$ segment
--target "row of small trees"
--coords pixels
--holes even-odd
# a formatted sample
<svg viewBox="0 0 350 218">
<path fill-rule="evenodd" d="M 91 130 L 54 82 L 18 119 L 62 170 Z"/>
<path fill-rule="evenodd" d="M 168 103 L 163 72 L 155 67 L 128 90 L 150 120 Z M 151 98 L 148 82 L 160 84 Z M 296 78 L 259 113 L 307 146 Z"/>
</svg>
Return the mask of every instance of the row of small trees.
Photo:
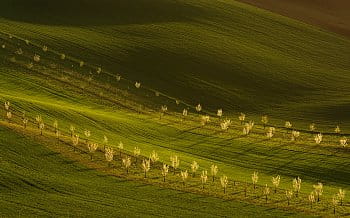
<svg viewBox="0 0 350 218">
<path fill-rule="evenodd" d="M 108 144 L 108 140 L 107 136 L 103 136 L 102 145 L 103 143 L 103 149 L 101 149 L 107 162 L 109 167 L 113 166 L 111 161 L 115 160 L 118 152 L 123 166 L 126 170 L 126 174 L 129 174 L 129 170 L 132 165 L 139 166 L 143 173 L 145 179 L 153 166 L 156 170 L 156 163 L 159 162 L 160 158 L 157 152 L 154 149 L 149 156 L 150 157 L 141 156 L 141 149 L 137 147 L 134 148 L 132 154 L 125 154 L 123 142 L 119 142 L 116 150 Z M 162 163 L 161 162 L 160 173 L 165 183 L 170 170 L 172 169 L 174 175 L 178 173 L 181 179 L 183 186 L 185 186 L 190 177 L 195 178 L 200 167 L 197 161 L 193 161 L 190 165 L 190 170 L 178 170 L 180 166 L 180 158 L 176 155 L 170 156 L 170 164 Z M 90 155 L 90 159 L 93 160 L 94 154 L 99 148 L 99 143 L 90 140 L 91 134 L 90 130 L 84 130 L 83 133 L 86 139 L 81 139 L 74 126 L 72 124 L 69 128 L 68 135 L 71 139 L 72 146 L 75 150 L 80 145 L 86 146 L 87 149 Z M 210 176 L 213 183 L 215 182 L 219 169 L 217 165 L 212 164 L 209 171 L 210 173 L 208 176 L 208 170 L 204 169 L 199 173 L 200 177 L 201 188 L 204 190 L 208 181 L 208 177 Z M 289 206 L 293 197 L 298 198 L 300 194 L 302 182 L 300 178 L 298 177 L 292 180 L 292 188 L 285 191 L 285 197 Z M 307 197 L 311 207 L 311 209 L 316 202 L 320 202 L 323 191 L 323 183 L 314 184 L 314 190 Z M 339 192 L 334 195 L 331 202 L 335 214 L 337 206 L 342 206 L 345 198 L 345 191 L 339 188 Z M 219 185 L 223 189 L 223 193 L 226 194 L 229 182 L 229 178 L 225 175 L 219 177 L 220 181 Z M 44 121 L 40 115 L 35 117 L 35 123 L 40 132 L 40 135 L 43 135 L 43 131 L 45 127 Z M 271 178 L 271 182 L 275 194 L 278 189 L 282 178 L 278 175 Z M 55 135 L 59 142 L 61 134 L 58 124 L 58 120 L 54 120 L 52 127 Z M 266 183 L 262 191 L 264 197 L 267 203 L 271 192 L 271 187 Z M 253 189 L 256 190 L 259 179 L 258 172 L 254 172 L 251 177 Z M 12 114 L 10 107 L 10 102 L 5 102 L 6 119 L 10 120 L 7 114 Z M 22 118 L 23 128 L 26 128 L 29 120 L 23 113 Z M 245 192 L 245 196 L 247 196 L 247 185 L 244 190 Z M 142 159 L 141 163 L 139 163 L 138 159 Z M 237 182 L 233 181 L 235 187 Z"/>
<path fill-rule="evenodd" d="M 242 131 L 244 135 L 250 134 L 254 126 L 254 122 L 252 121 L 246 122 L 246 115 L 243 113 L 241 113 L 238 118 L 242 125 L 244 124 Z M 284 127 L 286 129 L 291 131 L 291 140 L 294 141 L 300 136 L 300 131 L 294 130 L 290 121 L 286 121 Z M 220 122 L 220 128 L 226 132 L 232 124 L 231 119 L 226 119 Z M 316 144 L 320 144 L 323 140 L 323 136 L 321 132 L 314 135 L 314 140 Z M 210 115 L 202 115 L 200 121 L 201 125 L 206 125 L 210 120 Z M 261 119 L 261 122 L 265 129 L 268 125 L 269 121 L 268 115 L 264 115 Z M 275 127 L 269 127 L 266 136 L 271 139 L 275 134 Z M 168 110 L 168 108 L 166 105 L 162 105 L 160 109 L 160 120 Z M 346 147 L 348 144 L 348 140 L 346 137 L 342 137 L 339 141 L 339 143 L 342 147 Z M 216 117 L 222 118 L 224 113 L 222 109 L 218 109 L 216 113 Z M 309 131 L 316 133 L 316 129 L 315 124 L 309 124 Z M 203 109 L 201 104 L 194 107 L 197 112 L 203 113 Z M 33 60 L 35 62 L 40 62 L 40 55 L 34 53 Z M 188 114 L 188 108 L 184 108 L 182 114 L 184 120 Z M 96 74 L 101 74 L 102 72 L 109 73 L 102 70 L 101 66 L 96 68 Z M 137 89 L 141 89 L 141 82 L 136 81 L 134 85 Z M 14 52 L 18 55 L 22 55 L 23 51 L 20 47 Z M 335 133 L 340 134 L 341 130 L 339 126 L 336 126 L 334 130 Z M 50 50 L 45 45 L 41 47 L 43 52 L 47 52 Z M 61 61 L 66 59 L 66 55 L 61 52 L 60 57 Z M 79 66 L 81 67 L 86 66 L 85 61 L 79 61 Z M 121 80 L 121 76 L 118 74 L 114 77 L 119 81 Z M 27 45 L 31 44 L 29 40 L 23 40 Z M 182 102 L 177 99 L 175 101 L 178 106 Z M 159 96 L 161 92 L 155 91 L 155 95 Z M 27 65 L 31 68 L 34 64 L 32 62 Z M 9 33 L 10 40 L 14 35 L 10 34 Z M 3 43 L 2 48 L 7 47 Z"/>
<path fill-rule="evenodd" d="M 242 113 L 238 118 L 243 126 L 243 134 L 247 135 L 250 134 L 254 126 L 254 121 L 245 122 L 246 115 Z M 263 115 L 261 121 L 265 129 L 267 127 L 266 137 L 271 138 L 275 135 L 275 127 L 268 127 L 268 117 Z M 291 140 L 295 141 L 300 137 L 300 132 L 292 129 L 292 125 L 290 121 L 285 122 L 285 127 L 291 134 Z M 146 176 L 151 167 L 152 159 L 150 158 L 149 160 L 145 159 L 142 162 L 142 168 Z M 105 148 L 105 157 L 108 162 L 112 161 L 114 152 L 112 148 Z M 226 131 L 232 123 L 228 118 L 220 122 L 220 128 Z M 36 116 L 36 121 L 40 130 L 42 136 L 45 125 L 40 116 Z M 97 150 L 98 144 L 86 141 L 90 154 Z M 75 134 L 71 134 L 73 147 L 79 145 L 79 135 Z M 220 181 L 225 193 L 228 182 L 228 177 L 222 176 Z M 210 117 L 207 115 L 202 115 L 200 121 L 202 126 L 210 122 Z M 7 119 L 10 121 L 12 117 L 12 113 L 8 109 L 10 105 L 8 101 L 5 105 Z M 131 164 L 130 156 L 123 159 L 123 163 L 128 171 Z M 319 133 L 314 136 L 315 143 L 320 144 L 323 139 L 322 133 Z M 163 165 L 162 173 L 165 182 L 165 179 L 170 166 Z M 188 177 L 188 172 L 187 171 L 181 171 L 181 177 L 184 184 Z M 346 147 L 348 138 L 344 137 L 339 140 L 341 146 Z M 161 113 L 160 118 L 162 118 L 168 109 L 166 105 L 161 106 Z M 309 195 L 309 200 L 312 201 L 314 195 L 317 194 L 319 200 L 319 194 L 316 190 Z M 33 58 L 33 62 L 40 62 L 40 55 L 35 54 Z M 312 133 L 316 131 L 315 124 L 310 124 L 309 129 Z M 223 115 L 223 110 L 220 108 L 217 112 L 217 117 L 221 118 Z M 206 174 L 207 176 L 207 171 L 203 171 L 201 175 L 203 174 L 202 181 L 207 181 Z M 195 108 L 197 112 L 202 112 L 202 107 L 199 103 Z M 335 133 L 340 134 L 341 131 L 339 125 L 334 129 Z M 185 118 L 188 114 L 188 109 L 184 109 L 182 114 Z M 23 121 L 24 128 L 26 127 L 28 120 L 24 116 Z M 16 51 L 17 56 L 23 54 L 22 48 Z M 135 82 L 135 87 L 139 89 L 141 86 L 141 82 Z M 57 139 L 60 134 L 57 127 L 57 123 L 55 125 Z M 292 191 L 287 191 L 286 194 L 288 200 L 291 195 Z M 267 184 L 263 193 L 270 193 Z M 84 67 L 84 63 L 82 60 L 79 64 L 80 67 Z M 96 72 L 99 74 L 103 71 L 99 67 Z M 42 51 L 47 52 L 48 48 L 44 46 Z M 86 134 L 90 131 L 86 131 L 84 135 L 88 138 L 90 134 Z M 61 54 L 61 59 L 65 60 L 65 55 Z M 120 80 L 119 74 L 116 78 Z M 33 65 L 31 62 L 28 67 Z M 175 103 L 179 104 L 178 99 Z M 341 198 L 337 197 L 334 201 Z M 91 160 L 93 157 L 91 154 Z M 174 174 L 176 169 L 174 168 Z M 266 200 L 268 195 L 266 194 Z M 105 136 L 104 140 L 106 140 Z"/>
</svg>

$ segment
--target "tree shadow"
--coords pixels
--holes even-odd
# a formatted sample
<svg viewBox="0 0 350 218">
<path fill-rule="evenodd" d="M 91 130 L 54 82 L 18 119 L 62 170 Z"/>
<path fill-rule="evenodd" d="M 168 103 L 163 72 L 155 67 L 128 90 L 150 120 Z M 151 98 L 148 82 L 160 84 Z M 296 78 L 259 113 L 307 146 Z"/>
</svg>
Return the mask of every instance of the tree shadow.
<svg viewBox="0 0 350 218">
<path fill-rule="evenodd" d="M 0 11 L 1 17 L 17 21 L 40 24 L 51 25 L 77 26 L 110 25 L 139 24 L 166 22 L 184 21 L 196 16 L 203 14 L 200 8 L 184 3 L 180 3 L 173 0 L 84 0 L 75 0 L 71 1 L 65 0 L 1 0 L 0 7 Z"/>
</svg>

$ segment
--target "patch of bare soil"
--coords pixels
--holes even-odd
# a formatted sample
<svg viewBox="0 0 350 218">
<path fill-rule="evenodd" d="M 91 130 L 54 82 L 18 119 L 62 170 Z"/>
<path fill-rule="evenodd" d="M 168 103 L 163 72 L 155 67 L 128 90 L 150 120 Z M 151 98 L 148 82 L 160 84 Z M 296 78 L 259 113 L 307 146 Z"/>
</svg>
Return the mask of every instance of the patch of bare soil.
<svg viewBox="0 0 350 218">
<path fill-rule="evenodd" d="M 350 0 L 236 0 L 238 1 L 250 4 L 282 15 L 302 21 L 345 36 L 350 38 Z"/>
</svg>

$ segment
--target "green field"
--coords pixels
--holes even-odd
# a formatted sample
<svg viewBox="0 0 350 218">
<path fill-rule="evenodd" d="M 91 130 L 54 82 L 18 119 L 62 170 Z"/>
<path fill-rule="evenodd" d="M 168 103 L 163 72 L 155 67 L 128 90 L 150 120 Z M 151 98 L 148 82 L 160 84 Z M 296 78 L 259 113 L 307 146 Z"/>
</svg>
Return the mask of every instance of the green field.
<svg viewBox="0 0 350 218">
<path fill-rule="evenodd" d="M 242 202 L 232 202 L 215 198 L 161 188 L 145 184 L 128 181 L 120 178 L 105 175 L 85 167 L 60 155 L 35 142 L 31 137 L 25 137 L 4 127 L 0 127 L 2 153 L 0 157 L 1 169 L 0 173 L 1 177 L 1 192 L 0 203 L 1 217 L 11 217 L 16 216 L 21 217 L 56 216 L 75 217 L 98 216 L 119 217 L 132 215 L 136 217 L 157 217 L 161 216 L 174 217 L 188 217 L 198 215 L 202 217 L 208 217 L 239 216 L 238 210 L 247 216 L 253 216 L 257 213 L 263 216 L 271 216 L 296 215 L 291 212 L 286 212 L 252 205 Z"/>
<path fill-rule="evenodd" d="M 104 172 L 88 166 L 80 159 L 72 161 L 69 156 L 52 151 L 50 137 L 45 144 L 35 137 L 8 128 L 4 121 L 0 126 L 1 162 L 0 197 L 0 216 L 175 216 L 262 216 L 301 216 L 313 215 L 328 216 L 332 213 L 331 198 L 340 188 L 350 190 L 350 154 L 348 148 L 339 147 L 340 135 L 330 134 L 338 123 L 345 134 L 350 132 L 349 99 L 348 94 L 350 75 L 350 40 L 293 20 L 233 1 L 180 1 L 164 0 L 110 1 L 53 1 L 49 6 L 43 1 L 4 0 L 0 4 L 0 45 L 6 45 L 0 51 L 0 102 L 10 101 L 15 117 L 10 121 L 21 125 L 20 115 L 24 110 L 28 117 L 42 116 L 47 126 L 43 133 L 47 135 L 54 120 L 58 120 L 60 130 L 67 132 L 73 124 L 82 138 L 85 128 L 92 132 L 91 140 L 101 143 L 104 135 L 108 137 L 109 146 L 116 148 L 119 141 L 123 141 L 126 152 L 132 152 L 136 145 L 141 149 L 141 154 L 147 157 L 154 149 L 159 154 L 161 162 L 170 164 L 169 157 L 175 154 L 181 158 L 181 169 L 189 169 L 193 159 L 198 162 L 201 170 L 208 169 L 214 162 L 219 168 L 219 176 L 228 175 L 230 182 L 251 183 L 251 173 L 259 171 L 259 195 L 247 198 L 233 192 L 227 198 L 213 191 L 209 196 L 185 188 L 163 187 L 153 180 L 145 185 L 142 181 L 109 176 Z M 287 119 L 302 133 L 299 141 L 290 142 L 290 132 L 278 127 L 274 139 L 267 140 L 259 117 L 265 113 L 271 116 L 271 125 L 282 126 Z M 193 108 L 199 103 L 203 104 L 204 113 L 214 114 L 218 108 L 223 108 L 225 118 L 233 119 L 232 127 L 226 133 L 219 129 L 219 119 L 213 118 L 208 125 L 200 127 L 199 116 Z M 273 200 L 277 203 L 264 205 L 260 191 L 265 184 L 272 186 L 271 177 L 281 175 L 281 194 Z M 306 201 L 292 200 L 297 206 L 287 207 L 286 199 L 282 197 L 285 190 L 292 188 L 292 179 L 298 176 L 302 178 L 301 194 Z M 320 205 L 310 209 L 306 199 L 316 182 L 322 182 L 325 186 Z M 257 125 L 251 135 L 243 136 L 238 117 L 239 112 L 247 113 L 247 120 L 254 119 Z M 325 133 L 322 145 L 316 145 L 310 132 L 305 132 L 311 122 L 316 122 L 317 130 Z M 347 198 L 343 206 L 336 209 L 340 216 L 350 216 L 350 205 Z M 34 54 L 40 54 L 41 60 L 30 69 L 26 67 L 33 59 Z M 159 120 L 159 107 L 164 104 L 168 106 L 167 114 Z M 180 114 L 184 108 L 189 108 L 189 116 L 182 122 Z M 28 123 L 29 131 L 35 131 L 36 123 Z M 135 89 L 134 81 L 141 81 L 141 89 Z M 6 112 L 1 110 L 1 120 L 6 120 Z M 14 52 L 20 48 L 24 51 L 20 56 Z M 64 60 L 59 59 L 62 52 L 68 57 Z M 119 82 L 114 78 L 118 74 L 123 78 Z M 84 60 L 84 66 L 79 67 L 79 60 Z M 97 67 L 103 68 L 99 75 L 96 71 Z M 50 51 L 41 50 L 45 44 Z M 159 97 L 155 96 L 154 91 L 161 93 Z M 30 40 L 28 46 L 22 39 Z M 8 33 L 15 35 L 9 39 Z M 181 100 L 178 106 L 175 99 Z"/>
</svg>

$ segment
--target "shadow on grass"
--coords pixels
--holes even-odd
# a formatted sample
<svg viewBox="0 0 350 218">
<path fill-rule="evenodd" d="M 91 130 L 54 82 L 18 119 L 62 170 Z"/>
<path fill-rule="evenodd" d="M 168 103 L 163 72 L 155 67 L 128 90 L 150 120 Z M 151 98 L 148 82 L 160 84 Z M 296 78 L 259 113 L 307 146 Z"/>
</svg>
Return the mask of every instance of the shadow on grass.
<svg viewBox="0 0 350 218">
<path fill-rule="evenodd" d="M 68 0 L 30 0 L 2 0 L 0 6 L 0 11 L 1 17 L 22 22 L 35 23 L 49 25 L 80 26 L 109 25 L 143 24 L 152 23 L 185 21 L 193 17 L 197 17 L 203 14 L 202 9 L 191 5 L 169 0 L 102 0 L 97 1 L 85 0 L 76 0 L 72 1 Z"/>
</svg>

